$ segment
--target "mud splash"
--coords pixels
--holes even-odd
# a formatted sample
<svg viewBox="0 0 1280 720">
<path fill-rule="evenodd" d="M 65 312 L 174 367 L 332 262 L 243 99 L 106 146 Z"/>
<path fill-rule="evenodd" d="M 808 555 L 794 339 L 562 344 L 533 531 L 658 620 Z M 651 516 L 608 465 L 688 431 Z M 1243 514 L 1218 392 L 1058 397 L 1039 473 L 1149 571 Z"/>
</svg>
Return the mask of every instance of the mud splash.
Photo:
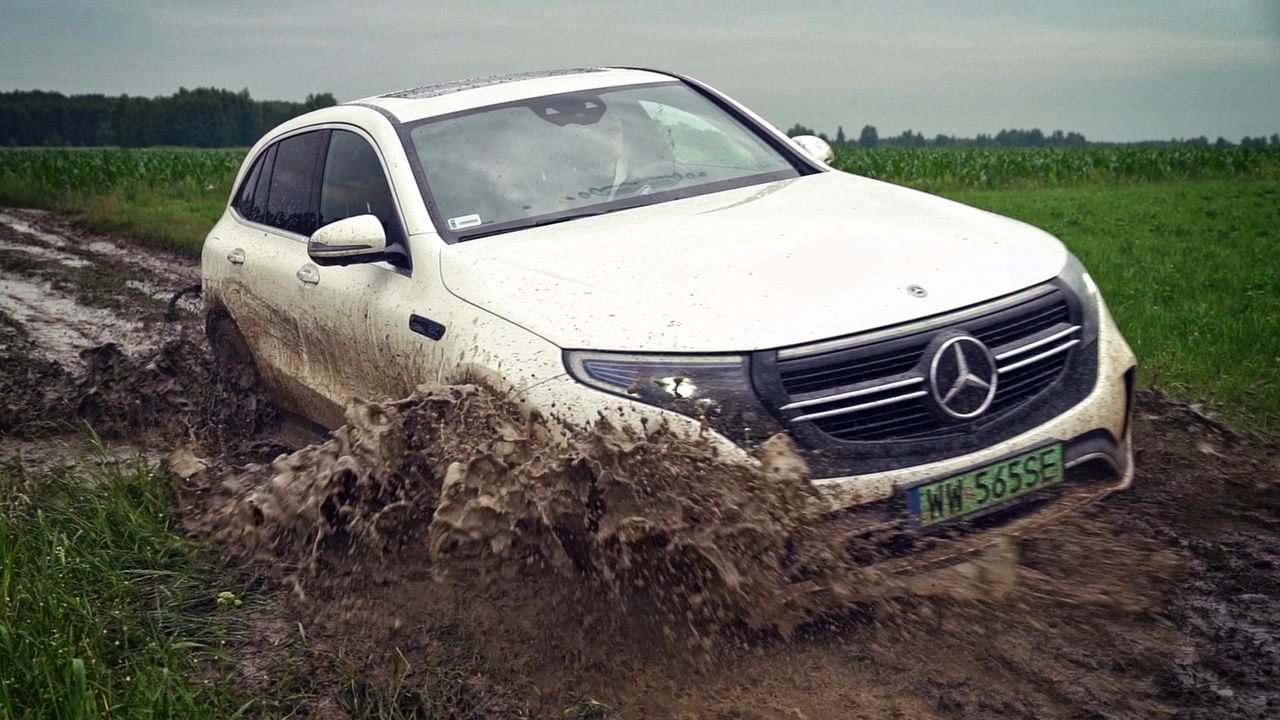
<svg viewBox="0 0 1280 720">
<path fill-rule="evenodd" d="M 855 707 L 862 716 L 992 717 L 1151 716 L 1186 710 L 1262 717 L 1277 700 L 1268 683 L 1275 671 L 1231 659 L 1272 654 L 1276 635 L 1249 619 L 1233 620 L 1221 575 L 1240 571 L 1223 551 L 1270 563 L 1251 528 L 1259 507 L 1275 507 L 1275 448 L 1244 463 L 1267 471 L 1252 481 L 1225 465 L 1219 476 L 1186 473 L 1195 457 L 1165 462 L 1144 453 L 1147 470 L 1138 489 L 1020 540 L 1020 561 L 1003 567 L 1009 582 L 963 599 L 910 596 L 863 603 L 860 590 L 886 581 L 857 563 L 862 551 L 849 528 L 824 516 L 802 465 L 783 437 L 762 446 L 757 464 L 730 463 L 702 445 L 662 433 L 635 438 L 605 424 L 555 442 L 542 424 L 481 386 L 424 386 L 411 398 L 387 404 L 356 403 L 330 439 L 260 466 L 213 465 L 190 476 L 192 530 L 213 535 L 234 556 L 252 558 L 291 587 L 292 607 L 332 654 L 359 659 L 358 673 L 376 680 L 430 664 L 461 642 L 485 656 L 487 692 L 534 684 L 539 692 L 475 717 L 511 715 L 515 706 L 557 714 L 584 691 L 605 698 L 625 716 L 845 717 Z M 1156 394 L 1146 393 L 1139 431 L 1151 442 L 1227 456 L 1245 440 Z M 1273 579 L 1241 579 L 1246 602 L 1273 608 Z M 1199 537 L 1220 537 L 1223 523 L 1242 523 L 1227 551 Z M 1207 637 L 1208 628 L 1231 626 L 1237 640 Z M 1208 515 L 1196 498 L 1211 502 L 1221 513 Z M 1232 647 L 1231 657 L 1205 654 Z"/>
<path fill-rule="evenodd" d="M 510 576 L 524 568 L 594 582 L 619 601 L 647 606 L 670 621 L 699 629 L 737 624 L 788 632 L 818 613 L 840 606 L 864 575 L 845 560 L 840 543 L 805 543 L 805 556 L 797 556 L 796 534 L 819 518 L 825 507 L 809 482 L 807 468 L 784 435 L 766 442 L 758 452 L 758 465 L 725 461 L 707 445 L 681 440 L 661 429 L 643 438 L 603 424 L 558 443 L 538 416 L 524 417 L 516 407 L 482 386 L 425 386 L 408 399 L 388 404 L 357 402 L 348 409 L 346 424 L 327 441 L 226 477 L 215 468 L 192 483 L 217 489 L 212 515 L 200 520 L 201 530 L 213 529 L 224 544 L 260 559 L 296 566 L 292 580 L 300 592 L 356 555 L 364 562 L 401 562 L 403 553 L 427 562 L 436 578 Z"/>
</svg>

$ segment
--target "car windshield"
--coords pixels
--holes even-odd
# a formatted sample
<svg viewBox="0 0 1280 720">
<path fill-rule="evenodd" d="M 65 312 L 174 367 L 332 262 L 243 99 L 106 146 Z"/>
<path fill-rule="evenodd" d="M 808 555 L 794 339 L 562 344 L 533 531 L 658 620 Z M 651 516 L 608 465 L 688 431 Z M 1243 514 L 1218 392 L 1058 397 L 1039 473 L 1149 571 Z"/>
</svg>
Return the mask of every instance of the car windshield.
<svg viewBox="0 0 1280 720">
<path fill-rule="evenodd" d="M 457 240 L 785 178 L 800 174 L 790 160 L 740 121 L 682 83 L 662 83 L 547 96 L 424 121 L 410 130 L 413 147 L 439 220 Z"/>
</svg>

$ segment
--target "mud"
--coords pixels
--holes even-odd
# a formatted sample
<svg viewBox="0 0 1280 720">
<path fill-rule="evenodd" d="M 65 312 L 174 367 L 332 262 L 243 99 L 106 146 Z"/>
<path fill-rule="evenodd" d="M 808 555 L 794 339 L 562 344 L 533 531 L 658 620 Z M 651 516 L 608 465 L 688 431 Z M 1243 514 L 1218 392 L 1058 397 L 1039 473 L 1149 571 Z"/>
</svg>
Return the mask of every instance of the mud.
<svg viewBox="0 0 1280 720">
<path fill-rule="evenodd" d="M 1280 450 L 1263 439 L 1240 435 L 1153 391 L 1140 395 L 1141 468 L 1137 489 L 1019 540 L 1019 560 L 990 577 L 977 597 L 908 597 L 850 604 L 860 584 L 885 582 L 858 569 L 847 537 L 811 510 L 804 472 L 784 445 L 768 450 L 763 468 L 730 465 L 668 438 L 618 438 L 609 427 L 578 436 L 567 449 L 542 443 L 537 430 L 483 388 L 431 387 L 398 404 L 357 404 L 333 439 L 227 478 L 217 472 L 215 513 L 193 512 L 235 554 L 250 549 L 289 580 L 290 606 L 337 655 L 361 657 L 361 673 L 390 676 L 406 657 L 434 658 L 440 634 L 462 629 L 490 664 L 488 680 L 540 688 L 525 704 L 550 715 L 580 696 L 601 700 L 621 717 L 1269 717 L 1277 708 L 1275 536 Z"/>
<path fill-rule="evenodd" d="M 320 442 L 284 453 L 270 404 L 209 358 L 190 307 L 176 324 L 136 312 L 139 343 L 110 345 L 112 330 L 92 337 L 71 330 L 78 318 L 42 318 L 5 300 L 0 311 L 0 445 L 52 443 L 68 425 L 86 419 L 107 435 L 164 452 L 183 481 L 183 511 L 190 533 L 213 542 L 234 566 L 277 588 L 285 617 L 262 620 L 262 632 L 231 650 L 243 662 L 246 692 L 276 692 L 262 677 L 263 657 L 283 651 L 313 689 L 301 711 L 333 717 L 357 715 L 390 687 L 411 688 L 396 699 L 400 712 L 453 717 L 560 717 L 573 713 L 625 718 L 1120 717 L 1262 718 L 1280 715 L 1278 522 L 1280 449 L 1273 440 L 1222 426 L 1199 410 L 1151 390 L 1140 393 L 1136 426 L 1139 471 L 1134 489 L 1011 542 L 984 560 L 977 594 L 867 599 L 866 588 L 893 585 L 859 562 L 866 554 L 848 525 L 819 513 L 803 467 L 781 437 L 762 449 L 760 466 L 726 463 L 704 447 L 657 433 L 641 439 L 602 425 L 555 444 L 541 426 L 481 386 L 427 386 L 400 402 L 352 405 L 345 426 Z M 63 219 L 24 211 L 0 211 L 0 249 L 50 277 L 57 270 L 86 284 L 86 268 L 123 269 L 135 283 L 71 289 L 50 279 L 44 292 L 89 308 L 134 303 L 139 287 L 180 289 L 196 276 L 119 238 L 85 237 Z M 28 238 L 50 252 L 27 252 L 10 246 Z"/>
<path fill-rule="evenodd" d="M 190 478 L 194 488 L 214 487 L 219 493 L 204 512 L 203 530 L 214 530 L 227 548 L 299 568 L 290 580 L 300 592 L 346 571 L 354 555 L 362 565 L 383 564 L 393 568 L 406 553 L 441 583 L 457 577 L 504 576 L 529 568 L 573 582 L 592 582 L 615 603 L 661 617 L 668 630 L 683 626 L 696 638 L 735 624 L 787 633 L 820 612 L 844 607 L 862 572 L 843 559 L 848 539 L 796 543 L 803 530 L 819 522 L 824 508 L 788 438 L 779 435 L 759 448 L 759 466 L 721 460 L 710 447 L 681 440 L 661 429 L 642 438 L 602 424 L 558 442 L 538 417 L 526 418 L 510 403 L 481 386 L 425 386 L 408 399 L 393 404 L 355 403 L 347 412 L 347 423 L 327 441 L 278 458 L 267 468 L 224 468 L 209 460 L 210 470 Z"/>
<path fill-rule="evenodd" d="M 182 284 L 198 277 L 198 263 L 190 259 L 135 247 L 125 239 L 83 232 L 61 218 L 33 210 L 4 210 L 0 212 L 0 312 L 24 329 L 21 348 L 5 343 L 5 355 L 34 356 L 46 361 L 65 363 L 81 350 L 111 342 L 133 353 L 155 345 L 157 341 L 176 337 L 180 328 L 160 322 L 168 296 Z M 199 311 L 198 302 L 187 300 L 182 307 L 192 318 Z"/>
<path fill-rule="evenodd" d="M 174 292 L 199 277 L 196 261 L 133 246 L 125 239 L 83 232 L 62 218 L 31 210 L 0 210 L 0 433 L 34 442 L 42 436 L 87 424 L 106 438 L 156 439 L 162 443 L 191 437 L 212 448 L 226 449 L 273 425 L 273 408 L 251 389 L 239 387 L 212 363 L 201 332 L 198 299 L 184 298 L 175 309 L 176 322 L 164 321 L 168 301 Z"/>
</svg>

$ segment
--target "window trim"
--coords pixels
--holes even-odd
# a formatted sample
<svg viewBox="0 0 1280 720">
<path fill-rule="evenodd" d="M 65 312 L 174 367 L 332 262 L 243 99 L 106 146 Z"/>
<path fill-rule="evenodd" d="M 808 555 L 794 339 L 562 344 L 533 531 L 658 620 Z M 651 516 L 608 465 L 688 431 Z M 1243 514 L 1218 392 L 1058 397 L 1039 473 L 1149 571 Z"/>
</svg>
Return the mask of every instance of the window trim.
<svg viewBox="0 0 1280 720">
<path fill-rule="evenodd" d="M 395 217 L 405 241 L 402 247 L 407 267 L 401 267 L 384 260 L 364 263 L 403 274 L 412 275 L 413 259 L 409 240 L 410 234 L 404 221 L 403 206 L 392 174 L 381 147 L 364 127 L 347 122 L 331 121 L 292 130 L 274 137 L 254 156 L 248 171 L 232 197 L 238 199 L 253 172 L 253 165 L 263 160 L 267 154 L 281 142 L 295 136 L 312 132 L 324 132 L 313 173 L 313 181 L 310 189 L 309 206 L 318 214 L 320 194 L 332 131 L 341 130 L 352 132 L 369 144 L 373 149 L 391 193 Z M 248 219 L 240 211 L 234 201 L 227 206 L 234 219 L 245 226 L 305 244 L 309 241 L 309 237 L 277 227 Z M 261 171 L 255 185 L 261 182 Z"/>
<path fill-rule="evenodd" d="M 329 145 L 334 131 L 350 132 L 360 138 L 372 149 L 379 164 L 393 203 L 392 212 L 404 243 L 396 243 L 387 247 L 400 247 L 407 267 L 402 268 L 387 261 L 375 261 L 375 264 L 384 262 L 387 267 L 412 273 L 413 259 L 409 241 L 409 234 L 404 219 L 404 212 L 393 179 L 381 148 L 369 133 L 359 126 L 346 123 L 332 122 L 318 127 L 323 127 L 329 132 L 324 141 L 317 170 L 317 181 L 315 191 L 315 203 L 318 215 L 325 170 L 327 166 Z"/>
<path fill-rule="evenodd" d="M 234 203 L 227 206 L 234 218 L 240 223 L 255 229 L 281 236 L 291 240 L 306 243 L 309 237 L 295 232 L 249 219 L 245 217 Z M 270 142 L 262 148 L 254 158 L 253 163 L 257 163 L 261 160 L 284 140 L 307 133 L 314 132 L 321 128 L 315 127 L 307 127 L 288 132 L 272 138 Z M 314 182 L 308 190 L 308 205 L 313 208 L 318 207 L 318 199 Z M 233 197 L 237 197 L 252 174 L 252 164 L 249 170 Z M 262 181 L 262 174 L 259 172 L 254 194 L 257 195 L 257 187 Z M 322 147 L 327 147 L 327 137 L 322 140 Z M 273 162 L 271 171 L 273 177 L 275 168 Z"/>
</svg>

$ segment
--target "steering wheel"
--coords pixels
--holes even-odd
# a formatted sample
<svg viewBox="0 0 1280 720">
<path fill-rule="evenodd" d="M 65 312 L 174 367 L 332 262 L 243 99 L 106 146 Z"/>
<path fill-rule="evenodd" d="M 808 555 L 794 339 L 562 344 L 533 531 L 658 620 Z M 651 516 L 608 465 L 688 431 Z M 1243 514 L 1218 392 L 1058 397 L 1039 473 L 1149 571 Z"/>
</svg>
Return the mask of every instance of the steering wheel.
<svg viewBox="0 0 1280 720">
<path fill-rule="evenodd" d="M 644 195 L 668 189 L 684 181 L 684 176 L 671 160 L 659 160 L 650 162 L 635 168 L 629 168 L 626 179 L 619 185 L 618 194 L 637 195 Z"/>
</svg>

